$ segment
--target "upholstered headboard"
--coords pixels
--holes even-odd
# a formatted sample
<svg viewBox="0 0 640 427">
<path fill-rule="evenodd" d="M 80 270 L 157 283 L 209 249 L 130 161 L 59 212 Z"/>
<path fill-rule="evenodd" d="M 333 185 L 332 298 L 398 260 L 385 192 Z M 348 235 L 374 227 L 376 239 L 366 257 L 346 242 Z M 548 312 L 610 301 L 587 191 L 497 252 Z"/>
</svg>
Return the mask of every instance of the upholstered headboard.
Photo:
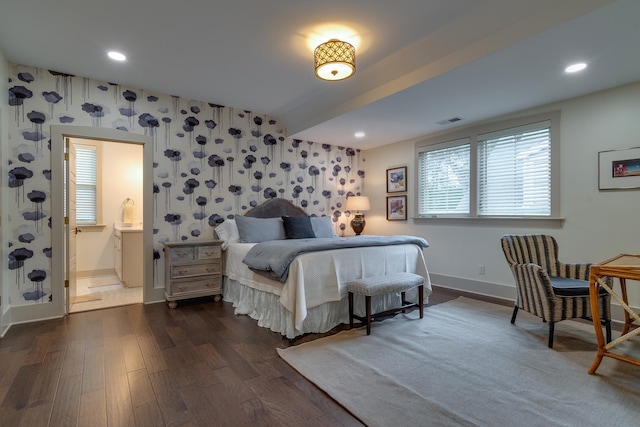
<svg viewBox="0 0 640 427">
<path fill-rule="evenodd" d="M 280 198 L 272 198 L 257 206 L 246 213 L 245 216 L 259 218 L 278 218 L 284 216 L 289 216 L 296 217 L 307 216 L 307 213 L 301 208 L 294 205 L 287 200 Z"/>
</svg>

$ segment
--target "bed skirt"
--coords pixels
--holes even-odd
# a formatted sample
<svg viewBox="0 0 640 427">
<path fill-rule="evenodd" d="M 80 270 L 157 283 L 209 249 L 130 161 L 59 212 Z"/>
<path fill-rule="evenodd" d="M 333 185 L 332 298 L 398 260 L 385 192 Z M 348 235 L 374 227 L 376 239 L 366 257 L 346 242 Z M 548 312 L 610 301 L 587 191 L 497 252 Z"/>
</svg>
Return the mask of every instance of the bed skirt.
<svg viewBox="0 0 640 427">
<path fill-rule="evenodd" d="M 278 295 L 246 286 L 224 275 L 223 294 L 224 301 L 232 303 L 236 315 L 247 315 L 258 321 L 258 325 L 269 329 L 291 339 L 306 333 L 325 333 L 340 324 L 349 322 L 348 309 L 348 299 L 346 295 L 339 301 L 329 302 L 315 307 L 309 308 L 301 330 L 296 330 L 293 314 L 280 303 Z M 399 293 L 372 297 L 372 312 L 375 313 L 401 306 Z M 357 315 L 364 316 L 365 310 L 365 300 L 363 295 L 355 295 L 354 311 Z M 417 287 L 406 293 L 407 301 L 417 301 Z M 428 297 L 425 292 L 425 305 Z"/>
</svg>

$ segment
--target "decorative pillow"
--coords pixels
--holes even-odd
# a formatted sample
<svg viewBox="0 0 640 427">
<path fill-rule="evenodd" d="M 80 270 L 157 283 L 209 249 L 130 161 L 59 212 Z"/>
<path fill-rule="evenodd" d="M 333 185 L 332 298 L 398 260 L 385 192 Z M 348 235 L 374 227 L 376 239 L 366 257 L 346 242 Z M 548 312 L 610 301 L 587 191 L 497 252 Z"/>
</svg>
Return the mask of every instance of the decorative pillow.
<svg viewBox="0 0 640 427">
<path fill-rule="evenodd" d="M 309 217 L 286 217 L 286 216 L 282 218 L 284 226 L 285 234 L 287 239 L 294 239 L 315 238 L 316 236 L 313 230 L 310 219 Z"/>
<path fill-rule="evenodd" d="M 283 223 L 281 218 L 256 218 L 236 215 L 235 218 L 239 234 L 239 242 L 244 243 L 256 243 L 273 240 L 282 240 L 286 239 Z"/>
<path fill-rule="evenodd" d="M 311 224 L 316 238 L 328 238 L 337 237 L 334 232 L 334 231 L 331 219 L 329 216 L 324 216 L 320 217 L 310 217 Z"/>
<path fill-rule="evenodd" d="M 238 228 L 234 219 L 228 219 L 215 227 L 215 231 L 219 239 L 223 241 L 221 247 L 225 251 L 229 244 L 239 242 L 239 235 Z"/>
</svg>

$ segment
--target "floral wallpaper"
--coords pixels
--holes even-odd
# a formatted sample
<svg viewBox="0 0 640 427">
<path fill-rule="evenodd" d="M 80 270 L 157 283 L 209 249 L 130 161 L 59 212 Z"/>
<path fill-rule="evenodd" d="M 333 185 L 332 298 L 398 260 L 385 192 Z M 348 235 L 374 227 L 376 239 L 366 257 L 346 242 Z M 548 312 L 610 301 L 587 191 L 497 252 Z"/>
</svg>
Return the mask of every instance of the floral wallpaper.
<svg viewBox="0 0 640 427">
<path fill-rule="evenodd" d="M 8 163 L 9 189 L 13 202 L 8 208 L 9 229 L 14 231 L 8 237 L 9 301 L 12 306 L 45 303 L 59 297 L 51 283 L 51 204 L 50 125 L 63 124 L 112 128 L 152 136 L 154 152 L 154 224 L 154 284 L 162 286 L 164 278 L 163 242 L 212 239 L 214 225 L 274 197 L 284 198 L 305 209 L 310 215 L 331 215 L 338 235 L 344 234 L 349 212 L 342 212 L 347 195 L 360 193 L 364 178 L 364 161 L 359 150 L 288 138 L 282 124 L 274 117 L 206 102 L 146 91 L 39 68 L 10 64 L 9 97 L 10 113 Z"/>
</svg>

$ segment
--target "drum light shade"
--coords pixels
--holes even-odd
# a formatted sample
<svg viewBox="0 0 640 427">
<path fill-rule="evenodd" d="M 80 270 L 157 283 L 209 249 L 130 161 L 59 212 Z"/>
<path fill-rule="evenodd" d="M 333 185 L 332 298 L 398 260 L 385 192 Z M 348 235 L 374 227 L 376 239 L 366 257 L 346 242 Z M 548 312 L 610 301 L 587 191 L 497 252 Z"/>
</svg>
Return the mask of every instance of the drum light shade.
<svg viewBox="0 0 640 427">
<path fill-rule="evenodd" d="M 352 76 L 355 72 L 355 49 L 350 43 L 334 39 L 330 40 L 317 46 L 314 52 L 315 73 L 318 78 L 331 81 L 343 80 Z"/>
</svg>

